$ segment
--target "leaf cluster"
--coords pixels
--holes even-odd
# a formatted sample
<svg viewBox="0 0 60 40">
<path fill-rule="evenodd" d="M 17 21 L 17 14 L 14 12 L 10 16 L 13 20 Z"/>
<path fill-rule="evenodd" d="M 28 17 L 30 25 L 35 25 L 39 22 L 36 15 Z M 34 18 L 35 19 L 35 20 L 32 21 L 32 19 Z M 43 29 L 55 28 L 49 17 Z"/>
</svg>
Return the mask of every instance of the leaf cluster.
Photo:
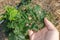
<svg viewBox="0 0 60 40">
<path fill-rule="evenodd" d="M 10 6 L 6 6 L 5 8 L 6 12 L 3 16 L 4 20 L 5 20 L 4 24 L 5 28 L 4 26 L 5 30 L 5 33 L 9 34 L 7 35 L 9 40 L 29 40 L 28 31 L 30 29 L 37 31 L 42 28 L 44 27 L 44 21 L 43 23 L 44 18 L 46 15 L 46 11 L 45 11 L 38 5 L 36 5 L 32 7 L 28 4 L 29 5 L 23 5 L 25 4 L 21 5 L 19 8 L 19 9 L 14 8 L 16 7 Z M 25 1 L 23 0 L 22 0 L 24 4 Z M 27 2 L 25 3 L 27 4 Z"/>
</svg>

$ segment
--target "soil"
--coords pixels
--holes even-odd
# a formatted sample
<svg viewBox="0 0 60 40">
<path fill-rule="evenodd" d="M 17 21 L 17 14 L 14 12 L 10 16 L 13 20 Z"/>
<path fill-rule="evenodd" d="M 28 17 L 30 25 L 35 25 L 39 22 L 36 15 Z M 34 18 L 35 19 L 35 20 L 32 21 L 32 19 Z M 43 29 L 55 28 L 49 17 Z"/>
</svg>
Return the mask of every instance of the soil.
<svg viewBox="0 0 60 40">
<path fill-rule="evenodd" d="M 52 13 L 53 16 L 51 16 L 55 18 L 54 19 L 52 22 L 56 24 L 57 25 L 55 25 L 59 32 L 60 32 L 60 0 L 32 0 L 33 4 L 38 4 L 44 9 L 48 12 Z M 21 1 L 19 0 L 0 0 L 0 14 L 2 14 L 6 11 L 2 8 L 6 5 L 10 5 L 15 6 Z M 5 39 L 1 39 L 1 37 L 3 38 L 5 37 L 2 37 L 3 35 L 3 34 L 0 30 L 0 36 L 0 40 L 4 40 Z"/>
</svg>

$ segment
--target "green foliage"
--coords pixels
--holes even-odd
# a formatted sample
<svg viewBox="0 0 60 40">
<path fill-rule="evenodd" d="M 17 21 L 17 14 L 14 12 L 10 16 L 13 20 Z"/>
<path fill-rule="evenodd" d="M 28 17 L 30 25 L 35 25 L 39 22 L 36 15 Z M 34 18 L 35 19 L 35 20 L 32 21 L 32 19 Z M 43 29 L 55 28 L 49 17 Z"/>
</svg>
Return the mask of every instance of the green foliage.
<svg viewBox="0 0 60 40">
<path fill-rule="evenodd" d="M 26 9 L 23 10 L 21 7 L 18 11 L 17 9 L 11 6 L 6 6 L 5 9 L 6 10 L 6 14 L 4 15 L 5 18 L 4 19 L 7 21 L 5 22 L 6 27 L 8 27 L 7 30 L 10 30 L 8 37 L 9 40 L 29 40 L 28 31 L 30 29 L 37 31 L 40 29 L 44 27 L 44 22 L 43 22 L 44 18 L 46 16 L 46 12 L 43 9 L 41 9 L 41 7 L 39 5 L 35 5 L 34 7 L 31 7 L 31 6 L 26 6 Z M 6 17 L 5 16 L 6 16 Z M 8 28 L 9 28 L 9 29 Z"/>
<path fill-rule="evenodd" d="M 3 19 L 3 15 L 0 15 L 0 21 L 4 20 Z"/>
<path fill-rule="evenodd" d="M 21 3 L 25 5 L 31 2 L 31 0 L 21 0 Z"/>
<path fill-rule="evenodd" d="M 12 20 L 16 20 L 16 17 L 15 19 L 16 15 L 20 14 L 18 13 L 18 9 L 17 11 L 13 6 L 6 6 L 5 9 L 7 12 L 5 16 L 6 17 L 11 21 Z"/>
<path fill-rule="evenodd" d="M 7 35 L 9 40 L 29 40 L 28 31 L 30 29 L 37 31 L 42 28 L 44 27 L 44 21 L 43 23 L 44 18 L 46 15 L 46 11 L 45 11 L 42 9 L 41 8 L 39 5 L 36 5 L 32 7 L 30 4 L 27 4 L 32 1 L 30 0 L 21 0 L 22 5 L 17 9 L 15 7 L 11 6 L 6 6 L 5 8 L 6 12 L 3 16 L 4 20 L 5 20 L 4 25 L 5 29 L 5 33 L 9 34 Z"/>
</svg>

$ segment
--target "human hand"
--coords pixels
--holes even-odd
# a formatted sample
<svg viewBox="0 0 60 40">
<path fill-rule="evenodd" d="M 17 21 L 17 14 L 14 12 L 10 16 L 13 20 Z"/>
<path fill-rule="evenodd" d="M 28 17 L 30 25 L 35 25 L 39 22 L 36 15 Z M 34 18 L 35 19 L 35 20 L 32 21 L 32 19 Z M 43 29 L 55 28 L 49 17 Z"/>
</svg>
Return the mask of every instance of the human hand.
<svg viewBox="0 0 60 40">
<path fill-rule="evenodd" d="M 37 32 L 35 32 L 31 30 L 29 30 L 29 32 L 30 40 L 59 40 L 59 32 L 58 31 L 52 23 L 45 18 L 44 20 L 45 26 L 46 27 L 42 29 Z"/>
</svg>

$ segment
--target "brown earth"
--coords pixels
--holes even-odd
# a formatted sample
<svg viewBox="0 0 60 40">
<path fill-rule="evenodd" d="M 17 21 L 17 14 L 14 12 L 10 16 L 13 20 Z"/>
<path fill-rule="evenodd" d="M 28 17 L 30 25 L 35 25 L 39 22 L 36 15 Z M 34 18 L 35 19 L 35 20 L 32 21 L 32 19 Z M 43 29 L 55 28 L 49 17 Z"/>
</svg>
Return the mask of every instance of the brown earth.
<svg viewBox="0 0 60 40">
<path fill-rule="evenodd" d="M 54 23 L 59 32 L 60 32 L 60 0 L 32 0 L 33 2 L 33 4 L 38 4 L 44 9 L 48 12 L 49 12 L 54 16 L 51 16 L 55 19 L 51 22 Z M 6 5 L 10 5 L 15 6 L 21 1 L 19 0 L 0 0 L 0 14 L 4 13 L 6 11 L 2 8 Z M 3 32 L 0 32 L 0 37 L 2 33 Z M 1 40 L 1 39 L 0 38 L 0 40 Z"/>
</svg>

